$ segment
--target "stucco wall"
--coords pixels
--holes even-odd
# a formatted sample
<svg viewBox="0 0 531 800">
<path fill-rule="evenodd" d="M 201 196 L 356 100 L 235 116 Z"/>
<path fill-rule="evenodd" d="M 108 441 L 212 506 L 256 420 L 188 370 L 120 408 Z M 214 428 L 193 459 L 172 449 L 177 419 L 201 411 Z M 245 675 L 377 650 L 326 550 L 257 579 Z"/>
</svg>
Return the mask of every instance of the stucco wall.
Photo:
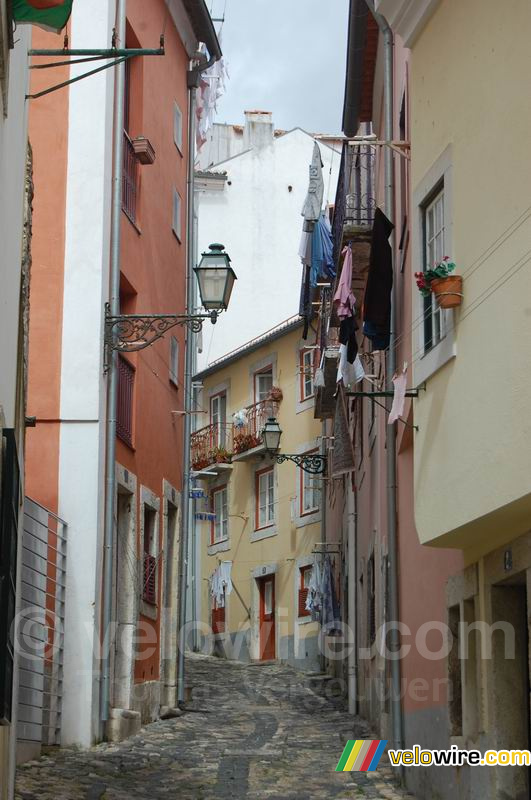
<svg viewBox="0 0 531 800">
<path fill-rule="evenodd" d="M 447 1 L 440 4 L 411 51 L 411 101 L 412 183 L 413 193 L 443 151 L 447 151 L 451 170 L 451 220 L 452 256 L 464 278 L 464 303 L 455 315 L 455 356 L 431 378 L 416 404 L 416 421 L 420 429 L 415 440 L 415 508 L 417 527 L 421 542 L 463 546 L 473 558 L 525 530 L 531 506 L 529 488 L 531 475 L 530 422 L 527 405 L 531 378 L 525 365 L 529 360 L 531 326 L 529 250 L 531 223 L 528 212 L 531 165 L 527 144 L 531 134 L 531 114 L 519 79 L 531 69 L 531 54 L 527 43 L 531 24 L 531 9 L 526 0 L 515 0 L 506 15 L 495 0 Z M 421 313 L 418 294 L 414 288 L 414 319 Z M 417 375 L 422 361 L 417 351 L 414 364 Z M 412 270 L 422 269 L 417 256 Z"/>
<path fill-rule="evenodd" d="M 229 313 L 221 316 L 214 328 L 205 329 L 203 349 L 197 365 L 200 369 L 240 345 L 292 316 L 298 310 L 302 270 L 298 253 L 303 221 L 301 211 L 308 187 L 308 171 L 312 156 L 314 139 L 298 128 L 264 146 L 242 154 L 212 167 L 217 171 L 227 170 L 227 180 L 222 191 L 198 192 L 199 244 L 200 251 L 205 250 L 211 242 L 222 241 L 230 255 L 238 278 L 233 291 Z M 324 184 L 324 202 L 334 202 L 340 154 L 321 142 Z"/>
<path fill-rule="evenodd" d="M 210 523 L 197 523 L 197 534 L 200 538 L 202 589 L 202 621 L 210 626 L 210 602 L 208 580 L 218 565 L 220 559 L 233 561 L 232 578 L 241 596 L 234 591 L 229 595 L 226 611 L 226 634 L 220 637 L 225 654 L 243 660 L 258 659 L 258 587 L 253 572 L 258 575 L 261 568 L 274 569 L 276 616 L 276 656 L 301 668 L 318 669 L 316 638 L 319 626 L 305 618 L 303 622 L 297 618 L 297 591 L 300 566 L 311 562 L 313 545 L 320 540 L 320 521 L 311 516 L 309 524 L 300 525 L 294 505 L 298 502 L 301 471 L 289 461 L 275 467 L 275 491 L 276 521 L 267 538 L 257 538 L 254 521 L 254 478 L 256 470 L 272 464 L 270 458 L 258 456 L 255 460 L 233 463 L 231 473 L 223 472 L 221 477 L 201 484 L 208 490 L 220 485 L 228 484 L 229 520 L 229 542 L 212 555 L 208 555 L 211 533 Z M 209 409 L 209 395 L 216 386 L 227 385 L 227 422 L 231 421 L 231 414 L 252 403 L 250 375 L 253 365 L 271 356 L 276 362 L 276 376 L 273 381 L 284 391 L 277 419 L 282 429 L 281 452 L 297 453 L 316 445 L 321 429 L 320 423 L 313 418 L 313 407 L 297 413 L 299 378 L 297 370 L 297 355 L 300 343 L 301 328 L 291 332 L 204 379 L 202 395 L 202 409 Z M 196 509 L 201 511 L 204 501 L 196 501 Z M 210 422 L 205 413 L 201 426 Z"/>
</svg>

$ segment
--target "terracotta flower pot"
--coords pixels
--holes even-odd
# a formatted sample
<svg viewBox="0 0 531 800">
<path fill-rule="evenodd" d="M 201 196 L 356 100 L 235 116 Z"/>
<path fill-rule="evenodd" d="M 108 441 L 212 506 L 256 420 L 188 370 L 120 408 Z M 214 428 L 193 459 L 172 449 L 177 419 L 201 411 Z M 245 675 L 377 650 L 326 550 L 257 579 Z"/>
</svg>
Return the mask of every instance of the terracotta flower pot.
<svg viewBox="0 0 531 800">
<path fill-rule="evenodd" d="M 463 296 L 462 290 L 463 286 L 463 278 L 459 275 L 452 275 L 445 278 L 439 278 L 431 280 L 431 287 L 437 299 L 440 308 L 446 309 L 460 306 L 462 302 Z"/>
</svg>

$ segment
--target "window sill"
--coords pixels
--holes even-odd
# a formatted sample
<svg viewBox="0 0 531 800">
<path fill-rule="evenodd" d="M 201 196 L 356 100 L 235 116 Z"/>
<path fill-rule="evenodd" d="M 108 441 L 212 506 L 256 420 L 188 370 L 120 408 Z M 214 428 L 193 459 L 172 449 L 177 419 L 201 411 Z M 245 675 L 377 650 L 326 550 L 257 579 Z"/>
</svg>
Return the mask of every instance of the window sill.
<svg viewBox="0 0 531 800">
<path fill-rule="evenodd" d="M 250 538 L 251 542 L 261 541 L 261 540 L 272 537 L 277 535 L 278 531 L 276 525 L 266 528 L 258 529 L 252 532 Z"/>
<path fill-rule="evenodd" d="M 313 524 L 317 523 L 321 521 L 321 513 L 320 508 L 314 512 L 308 514 L 302 515 L 297 516 L 295 524 L 296 528 L 301 528 Z"/>
<path fill-rule="evenodd" d="M 313 409 L 315 405 L 315 394 L 303 400 L 297 400 L 296 409 L 296 414 L 297 414 Z"/>
<path fill-rule="evenodd" d="M 414 385 L 418 387 L 431 377 L 456 356 L 456 348 L 455 337 L 448 333 L 441 341 L 421 357 L 414 370 Z"/>
<path fill-rule="evenodd" d="M 207 549 L 207 555 L 212 556 L 219 552 L 224 552 L 230 550 L 230 541 L 227 537 L 227 539 L 222 540 L 208 546 Z"/>
<path fill-rule="evenodd" d="M 141 598 L 140 603 L 139 613 L 144 616 L 154 621 L 158 619 L 158 607 L 156 604 L 154 605 Z"/>
<path fill-rule="evenodd" d="M 298 617 L 297 620 L 298 625 L 304 625 L 312 623 L 317 621 L 312 620 L 311 614 L 307 615 L 309 616 Z"/>
<path fill-rule="evenodd" d="M 122 206 L 122 211 L 138 235 L 142 235 L 142 231 L 136 221 L 132 219 L 132 218 Z"/>
</svg>

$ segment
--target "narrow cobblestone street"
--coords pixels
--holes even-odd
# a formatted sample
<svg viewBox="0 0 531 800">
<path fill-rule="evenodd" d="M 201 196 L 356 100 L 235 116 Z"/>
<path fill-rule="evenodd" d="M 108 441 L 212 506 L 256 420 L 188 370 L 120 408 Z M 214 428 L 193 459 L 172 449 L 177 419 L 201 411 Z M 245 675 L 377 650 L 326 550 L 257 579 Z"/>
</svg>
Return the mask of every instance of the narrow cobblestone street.
<svg viewBox="0 0 531 800">
<path fill-rule="evenodd" d="M 194 800 L 232 798 L 274 798 L 280 800 L 299 800 L 319 798 L 400 798 L 408 796 L 394 785 L 392 770 L 383 762 L 374 773 L 334 773 L 346 739 L 371 736 L 362 724 L 354 726 L 345 711 L 316 694 L 304 685 L 299 674 L 282 665 L 247 666 L 212 658 L 194 656 L 188 660 L 188 679 L 194 689 L 189 711 L 179 718 L 155 723 L 143 728 L 138 736 L 117 745 L 101 744 L 88 751 L 66 749 L 50 752 L 39 760 L 20 766 L 17 777 L 16 800 L 153 800 L 170 797 Z"/>
</svg>

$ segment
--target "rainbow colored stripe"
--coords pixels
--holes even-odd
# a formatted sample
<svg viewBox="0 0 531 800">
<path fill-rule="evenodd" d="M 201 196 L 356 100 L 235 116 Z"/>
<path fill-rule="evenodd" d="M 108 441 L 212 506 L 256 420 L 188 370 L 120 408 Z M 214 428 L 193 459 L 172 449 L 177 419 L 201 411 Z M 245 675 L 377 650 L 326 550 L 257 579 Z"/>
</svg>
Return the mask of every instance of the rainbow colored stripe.
<svg viewBox="0 0 531 800">
<path fill-rule="evenodd" d="M 372 771 L 376 770 L 388 740 L 349 740 L 346 745 L 335 771 Z"/>
</svg>

